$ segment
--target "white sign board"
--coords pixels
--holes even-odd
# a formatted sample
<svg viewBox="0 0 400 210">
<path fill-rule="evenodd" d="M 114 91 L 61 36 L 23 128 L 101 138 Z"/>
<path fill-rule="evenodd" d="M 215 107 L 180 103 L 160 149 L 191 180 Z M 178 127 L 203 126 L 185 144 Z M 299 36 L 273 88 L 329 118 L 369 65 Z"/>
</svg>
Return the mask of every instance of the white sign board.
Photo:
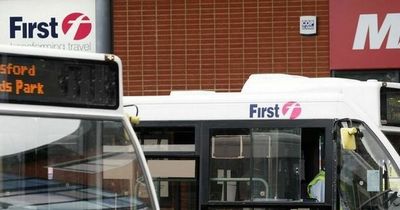
<svg viewBox="0 0 400 210">
<path fill-rule="evenodd" d="M 39 47 L 66 50 L 96 52 L 95 15 L 95 0 L 84 0 L 80 1 L 72 0 L 0 0 L 0 6 L 1 10 L 0 15 L 0 44 L 11 45 Z"/>
<path fill-rule="evenodd" d="M 300 34 L 305 35 L 315 35 L 317 32 L 317 20 L 316 16 L 301 16 L 300 19 Z"/>
</svg>

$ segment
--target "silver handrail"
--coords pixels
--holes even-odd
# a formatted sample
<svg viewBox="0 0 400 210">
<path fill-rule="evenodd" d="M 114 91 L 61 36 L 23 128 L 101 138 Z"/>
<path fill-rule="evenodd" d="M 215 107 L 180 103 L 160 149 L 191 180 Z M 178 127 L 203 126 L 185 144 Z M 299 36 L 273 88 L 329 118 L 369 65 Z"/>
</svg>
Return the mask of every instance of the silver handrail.
<svg viewBox="0 0 400 210">
<path fill-rule="evenodd" d="M 258 181 L 264 184 L 265 189 L 266 193 L 265 194 L 265 198 L 268 198 L 268 193 L 269 195 L 268 189 L 269 191 L 269 186 L 267 182 L 264 179 L 255 177 L 251 178 L 250 177 L 236 178 L 230 178 L 219 177 L 215 178 L 210 178 L 210 181 L 220 181 L 224 182 L 235 181 L 241 181 L 239 182 L 248 181 Z"/>
</svg>

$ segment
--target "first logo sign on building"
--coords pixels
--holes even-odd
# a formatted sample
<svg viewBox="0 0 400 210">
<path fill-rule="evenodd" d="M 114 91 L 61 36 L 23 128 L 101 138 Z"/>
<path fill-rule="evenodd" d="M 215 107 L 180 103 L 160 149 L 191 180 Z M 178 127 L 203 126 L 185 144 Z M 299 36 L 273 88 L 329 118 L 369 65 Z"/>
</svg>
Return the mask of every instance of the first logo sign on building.
<svg viewBox="0 0 400 210">
<path fill-rule="evenodd" d="M 0 34 L 0 44 L 39 47 L 66 50 L 96 52 L 95 15 L 95 0 L 82 1 L 78 5 L 75 1 L 62 0 L 64 1 L 41 0 L 6 0 L 0 2 L 0 6 L 8 9 L 0 14 L 0 27 L 2 31 Z M 50 8 L 49 11 L 43 12 L 43 8 Z"/>
</svg>

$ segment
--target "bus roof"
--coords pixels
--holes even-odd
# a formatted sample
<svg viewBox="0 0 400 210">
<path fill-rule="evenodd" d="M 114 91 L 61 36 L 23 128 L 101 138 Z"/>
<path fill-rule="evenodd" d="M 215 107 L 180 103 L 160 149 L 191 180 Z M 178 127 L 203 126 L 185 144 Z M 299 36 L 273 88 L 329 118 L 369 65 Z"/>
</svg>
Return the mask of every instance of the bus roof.
<svg viewBox="0 0 400 210">
<path fill-rule="evenodd" d="M 245 83 L 241 91 L 243 93 L 269 93 L 276 92 L 280 93 L 295 92 L 317 92 L 322 93 L 325 91 L 339 91 L 344 88 L 351 87 L 365 86 L 365 82 L 357 80 L 341 78 L 325 77 L 311 78 L 303 76 L 284 74 L 254 74 L 249 76 L 248 80 Z M 375 80 L 371 80 L 368 82 L 378 82 Z"/>
<path fill-rule="evenodd" d="M 349 117 L 354 118 L 370 118 L 376 122 L 380 120 L 379 103 L 379 93 L 382 83 L 374 80 L 363 82 L 356 80 L 336 78 L 310 78 L 299 76 L 279 74 L 261 74 L 249 76 L 241 92 L 186 91 L 174 91 L 168 96 L 124 96 L 124 104 L 136 104 L 140 112 L 139 116 L 142 121 L 153 120 L 212 120 L 235 119 L 320 119 L 325 118 L 329 119 Z M 294 110 L 299 110 L 297 116 L 293 115 Z M 126 108 L 130 110 L 135 111 L 134 108 Z"/>
</svg>

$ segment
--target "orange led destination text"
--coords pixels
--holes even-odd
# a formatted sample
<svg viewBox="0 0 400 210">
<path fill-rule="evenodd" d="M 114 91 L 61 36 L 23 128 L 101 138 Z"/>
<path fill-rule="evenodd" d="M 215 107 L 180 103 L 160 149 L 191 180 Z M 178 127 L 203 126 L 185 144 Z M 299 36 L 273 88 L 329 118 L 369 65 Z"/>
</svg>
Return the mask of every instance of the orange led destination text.
<svg viewBox="0 0 400 210">
<path fill-rule="evenodd" d="M 2 74 L 7 75 L 14 76 L 15 79 L 15 83 L 7 80 L 0 81 L 0 93 L 2 92 L 20 94 L 33 94 L 44 95 L 44 86 L 41 82 L 35 83 L 29 83 L 25 82 L 22 78 L 20 80 L 16 78 L 25 76 L 32 77 L 36 76 L 36 65 L 27 66 L 29 65 L 21 65 L 8 63 L 6 64 L 0 64 L 0 79 Z"/>
<path fill-rule="evenodd" d="M 36 74 L 36 66 L 34 65 L 29 66 L 23 65 L 21 65 L 9 63 L 7 64 L 0 64 L 0 74 L 12 75 L 19 76 L 29 75 L 30 76 L 35 76 Z"/>
</svg>

